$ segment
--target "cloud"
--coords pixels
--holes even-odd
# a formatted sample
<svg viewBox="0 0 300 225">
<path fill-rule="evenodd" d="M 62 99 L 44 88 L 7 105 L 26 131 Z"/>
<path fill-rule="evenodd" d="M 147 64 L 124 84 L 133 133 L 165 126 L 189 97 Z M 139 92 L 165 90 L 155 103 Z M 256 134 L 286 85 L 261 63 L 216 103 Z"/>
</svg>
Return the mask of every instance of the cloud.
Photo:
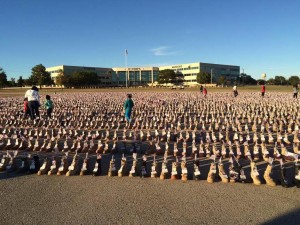
<svg viewBox="0 0 300 225">
<path fill-rule="evenodd" d="M 155 56 L 159 56 L 172 55 L 176 54 L 178 52 L 172 51 L 170 51 L 171 47 L 164 46 L 160 46 L 162 47 L 159 47 L 151 49 L 150 50 Z"/>
</svg>

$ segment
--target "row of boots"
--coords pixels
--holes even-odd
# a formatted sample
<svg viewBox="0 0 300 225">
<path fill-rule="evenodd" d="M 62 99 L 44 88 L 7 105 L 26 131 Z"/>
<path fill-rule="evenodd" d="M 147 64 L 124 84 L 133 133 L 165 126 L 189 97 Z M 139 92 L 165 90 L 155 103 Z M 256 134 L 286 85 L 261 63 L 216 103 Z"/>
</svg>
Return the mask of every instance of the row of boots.
<svg viewBox="0 0 300 225">
<path fill-rule="evenodd" d="M 75 154 L 70 165 L 69 164 L 67 155 L 62 157 L 59 166 L 59 161 L 57 157 L 49 158 L 45 158 L 43 163 L 41 165 L 38 155 L 30 156 L 32 155 L 18 157 L 15 155 L 8 154 L 3 156 L 0 162 L 0 171 L 5 171 L 10 172 L 14 171 L 19 173 L 23 172 L 36 173 L 39 175 L 49 174 L 47 175 L 63 175 L 70 176 L 79 174 L 82 175 L 91 175 L 98 176 L 102 174 L 101 159 L 101 154 L 97 154 L 96 162 L 92 171 L 89 169 L 91 168 L 90 161 L 87 153 L 80 169 L 79 162 L 80 160 L 79 155 Z M 213 183 L 216 179 L 218 166 L 218 175 L 223 183 L 246 182 L 246 176 L 243 168 L 233 156 L 229 161 L 229 177 L 225 171 L 221 158 L 218 163 L 212 161 L 207 177 L 207 183 Z M 133 162 L 129 173 L 129 177 L 139 176 L 144 177 L 150 176 L 154 178 L 158 177 L 157 168 L 157 163 L 155 157 L 151 166 L 151 172 L 147 171 L 147 157 L 144 155 L 140 164 L 138 164 L 137 153 L 133 153 Z M 280 177 L 280 182 L 283 187 L 289 187 L 295 185 L 300 189 L 300 162 L 297 160 L 295 164 L 295 176 L 294 181 L 287 179 L 286 172 L 287 168 L 283 166 L 282 160 L 281 162 Z M 188 180 L 187 162 L 184 156 L 180 164 L 176 156 L 176 161 L 172 163 L 171 175 L 170 179 L 175 180 L 179 179 L 179 167 L 181 167 L 181 180 L 185 182 Z M 117 176 L 121 177 L 126 175 L 126 171 L 127 165 L 124 155 L 121 159 L 121 166 L 117 171 L 114 156 L 111 158 L 108 172 L 108 176 Z M 270 158 L 269 162 L 265 171 L 263 177 L 267 185 L 272 186 L 276 186 L 277 185 L 272 176 L 273 164 L 273 159 Z M 259 173 L 255 162 L 251 160 L 250 164 L 251 170 L 250 175 L 254 185 L 261 185 L 262 183 L 259 177 Z M 167 156 L 165 156 L 162 165 L 161 173 L 159 177 L 161 179 L 167 179 L 169 172 L 167 166 Z M 199 160 L 194 159 L 193 180 L 200 180 L 200 171 Z"/>
</svg>

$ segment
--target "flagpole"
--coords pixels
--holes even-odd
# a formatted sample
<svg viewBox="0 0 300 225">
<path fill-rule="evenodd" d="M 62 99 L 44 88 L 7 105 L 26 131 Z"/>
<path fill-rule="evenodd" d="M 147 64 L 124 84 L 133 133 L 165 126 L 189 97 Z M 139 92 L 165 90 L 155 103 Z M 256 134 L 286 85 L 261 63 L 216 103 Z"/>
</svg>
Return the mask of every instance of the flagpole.
<svg viewBox="0 0 300 225">
<path fill-rule="evenodd" d="M 125 51 L 125 63 L 126 69 L 125 73 L 126 79 L 126 88 L 128 88 L 128 80 L 127 82 L 128 78 L 128 74 L 127 61 L 127 48 Z"/>
</svg>

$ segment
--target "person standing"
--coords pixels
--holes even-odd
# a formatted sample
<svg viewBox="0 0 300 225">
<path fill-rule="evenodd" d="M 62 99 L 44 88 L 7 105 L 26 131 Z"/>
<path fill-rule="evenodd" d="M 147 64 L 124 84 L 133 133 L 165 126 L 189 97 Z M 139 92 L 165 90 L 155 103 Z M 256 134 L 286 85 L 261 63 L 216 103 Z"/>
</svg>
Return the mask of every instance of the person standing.
<svg viewBox="0 0 300 225">
<path fill-rule="evenodd" d="M 30 117 L 33 121 L 36 117 L 39 118 L 40 116 L 39 112 L 40 102 L 40 98 L 38 90 L 39 89 L 35 86 L 34 85 L 31 89 L 26 91 L 25 96 L 28 100 L 28 105 L 30 112 Z"/>
<path fill-rule="evenodd" d="M 28 104 L 28 99 L 26 98 L 25 97 L 23 102 L 24 112 L 24 118 L 28 118 L 27 117 L 28 114 L 30 117 L 30 112 Z"/>
<path fill-rule="evenodd" d="M 205 86 L 203 89 L 203 94 L 205 98 L 207 94 L 207 90 Z"/>
<path fill-rule="evenodd" d="M 236 84 L 235 86 L 234 84 L 233 89 L 234 97 L 237 97 L 238 93 Z"/>
<path fill-rule="evenodd" d="M 200 93 L 203 94 L 203 87 L 204 86 L 200 85 Z"/>
<path fill-rule="evenodd" d="M 261 96 L 264 97 L 266 89 L 264 83 L 261 88 Z"/>
<path fill-rule="evenodd" d="M 299 90 L 298 85 L 294 85 L 293 88 L 293 98 L 297 98 L 298 92 Z"/>
<path fill-rule="evenodd" d="M 124 104 L 125 116 L 126 121 L 130 123 L 131 121 L 131 116 L 132 108 L 134 107 L 134 103 L 132 99 L 132 95 L 131 94 L 127 94 L 127 98 Z"/>
<path fill-rule="evenodd" d="M 46 100 L 45 105 L 47 112 L 47 116 L 50 120 L 51 119 L 51 115 L 53 110 L 53 101 L 52 101 L 50 96 L 48 95 L 46 95 Z"/>
</svg>

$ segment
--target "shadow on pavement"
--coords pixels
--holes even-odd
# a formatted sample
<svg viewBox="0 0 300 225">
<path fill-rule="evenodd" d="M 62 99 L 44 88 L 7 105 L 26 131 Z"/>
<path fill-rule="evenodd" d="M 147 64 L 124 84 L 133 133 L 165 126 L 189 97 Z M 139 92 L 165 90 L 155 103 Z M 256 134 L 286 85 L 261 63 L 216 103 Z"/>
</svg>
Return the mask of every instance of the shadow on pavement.
<svg viewBox="0 0 300 225">
<path fill-rule="evenodd" d="M 287 213 L 271 220 L 263 223 L 261 224 L 265 225 L 282 225 L 282 224 L 286 225 L 290 225 L 299 224 L 300 222 L 300 207 L 299 207 L 293 211 Z"/>
</svg>

